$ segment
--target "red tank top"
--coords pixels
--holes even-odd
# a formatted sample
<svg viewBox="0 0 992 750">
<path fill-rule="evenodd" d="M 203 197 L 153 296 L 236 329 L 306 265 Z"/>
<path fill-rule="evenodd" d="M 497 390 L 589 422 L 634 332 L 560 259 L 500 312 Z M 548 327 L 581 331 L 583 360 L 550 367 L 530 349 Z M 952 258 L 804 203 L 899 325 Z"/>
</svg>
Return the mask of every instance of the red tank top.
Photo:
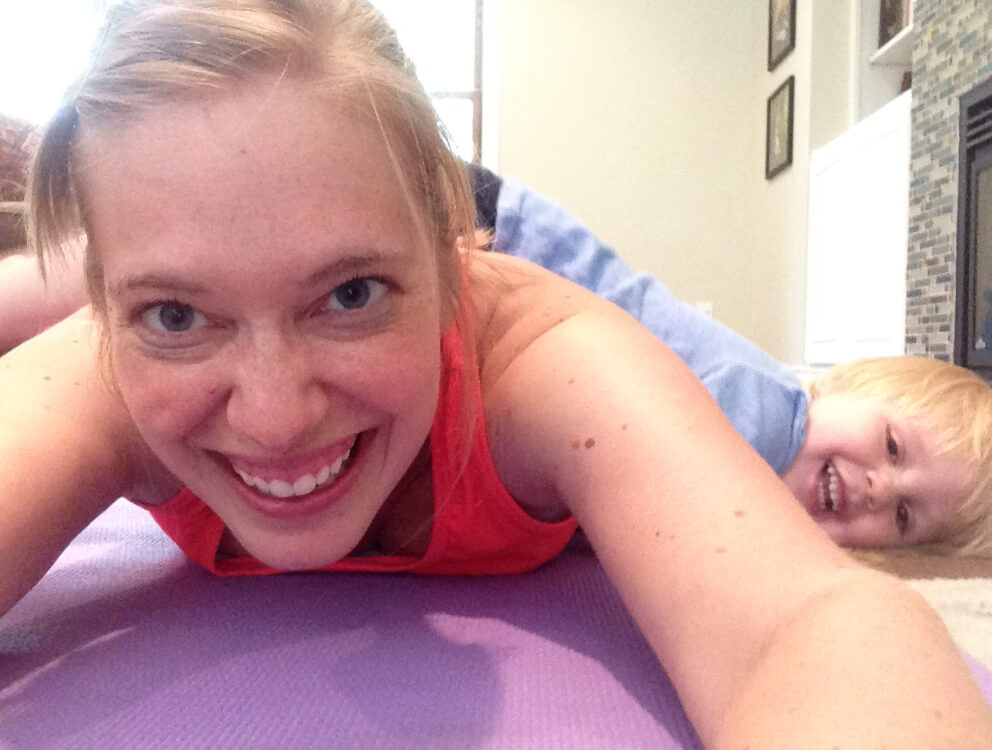
<svg viewBox="0 0 992 750">
<path fill-rule="evenodd" d="M 347 557 L 320 570 L 339 571 L 408 572 L 439 574 L 494 574 L 523 572 L 534 568 L 556 556 L 572 536 L 577 524 L 571 517 L 555 522 L 542 522 L 527 514 L 511 497 L 498 476 L 489 451 L 478 368 L 465 366 L 460 332 L 456 323 L 441 336 L 442 370 L 438 404 L 430 433 L 430 443 L 434 508 L 429 545 L 422 557 L 384 555 Z M 190 559 L 219 576 L 272 574 L 280 572 L 249 556 L 217 558 L 217 552 L 224 529 L 223 520 L 186 487 L 164 504 L 147 507 L 154 519 Z M 475 405 L 470 448 L 466 463 L 463 446 L 465 399 L 471 399 Z"/>
</svg>

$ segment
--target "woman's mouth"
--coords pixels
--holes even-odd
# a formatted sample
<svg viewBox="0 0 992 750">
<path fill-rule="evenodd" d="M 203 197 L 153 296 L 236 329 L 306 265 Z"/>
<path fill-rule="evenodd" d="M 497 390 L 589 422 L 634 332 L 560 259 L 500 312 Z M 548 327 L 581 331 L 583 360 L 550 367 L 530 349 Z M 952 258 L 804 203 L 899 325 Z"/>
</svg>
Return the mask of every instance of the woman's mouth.
<svg viewBox="0 0 992 750">
<path fill-rule="evenodd" d="M 239 489 L 237 493 L 241 500 L 256 512 L 266 517 L 281 521 L 303 520 L 322 512 L 346 496 L 354 484 L 357 469 L 351 470 L 364 454 L 365 433 L 357 433 L 320 450 L 269 465 L 246 458 L 228 458 L 232 480 Z"/>
<path fill-rule="evenodd" d="M 358 439 L 357 434 L 348 449 L 330 463 L 322 465 L 311 473 L 303 473 L 293 478 L 266 478 L 232 466 L 242 482 L 262 494 L 279 498 L 303 497 L 334 483 L 350 464 Z"/>
</svg>

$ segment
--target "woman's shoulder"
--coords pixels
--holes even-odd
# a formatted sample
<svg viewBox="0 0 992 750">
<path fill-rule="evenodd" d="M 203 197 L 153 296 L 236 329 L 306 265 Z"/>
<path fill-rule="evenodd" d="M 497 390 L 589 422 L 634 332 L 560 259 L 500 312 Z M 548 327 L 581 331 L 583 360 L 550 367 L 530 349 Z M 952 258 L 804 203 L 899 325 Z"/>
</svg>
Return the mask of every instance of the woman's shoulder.
<svg viewBox="0 0 992 750">
<path fill-rule="evenodd" d="M 86 482 L 77 482 L 94 494 L 112 499 L 133 492 L 135 479 L 156 476 L 155 486 L 160 486 L 165 471 L 146 449 L 113 382 L 99 324 L 87 307 L 78 312 L 18 346 L 0 358 L 0 391 L 6 395 L 0 407 L 0 446 L 10 440 L 8 456 L 16 456 L 20 471 L 27 477 L 35 470 L 34 461 L 60 466 L 69 483 L 63 490 L 72 493 L 72 477 L 87 477 Z M 167 498 L 154 498 L 153 503 Z"/>
<path fill-rule="evenodd" d="M 530 345 L 555 327 L 580 313 L 597 311 L 618 312 L 612 305 L 579 286 L 531 262 L 503 254 L 478 252 L 471 255 L 468 261 L 468 288 L 471 301 L 472 323 L 484 395 Z"/>
</svg>

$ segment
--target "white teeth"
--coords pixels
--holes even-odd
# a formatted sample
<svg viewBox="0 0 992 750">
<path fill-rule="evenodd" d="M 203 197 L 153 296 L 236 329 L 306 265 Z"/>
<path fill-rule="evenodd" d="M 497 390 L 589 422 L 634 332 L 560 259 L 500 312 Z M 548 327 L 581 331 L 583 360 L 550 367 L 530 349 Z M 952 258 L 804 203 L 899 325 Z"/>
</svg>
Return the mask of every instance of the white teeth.
<svg viewBox="0 0 992 750">
<path fill-rule="evenodd" d="M 280 498 L 299 497 L 306 495 L 333 482 L 342 471 L 346 463 L 350 458 L 354 448 L 354 442 L 347 452 L 338 458 L 330 465 L 323 466 L 316 474 L 304 474 L 291 482 L 279 479 L 268 481 L 249 474 L 239 469 L 233 469 L 246 485 L 253 487 L 263 494 L 270 495 Z"/>
<path fill-rule="evenodd" d="M 316 488 L 317 482 L 317 478 L 308 474 L 297 479 L 292 486 L 293 494 L 296 496 L 300 496 L 308 494 Z"/>
<path fill-rule="evenodd" d="M 835 512 L 838 508 L 840 499 L 840 481 L 835 468 L 831 461 L 826 464 L 826 477 L 821 476 L 817 488 L 817 496 L 819 508 L 825 511 Z"/>
<path fill-rule="evenodd" d="M 274 496 L 281 498 L 285 498 L 293 496 L 294 492 L 294 485 L 282 480 L 272 480 L 269 484 L 269 493 Z"/>
</svg>

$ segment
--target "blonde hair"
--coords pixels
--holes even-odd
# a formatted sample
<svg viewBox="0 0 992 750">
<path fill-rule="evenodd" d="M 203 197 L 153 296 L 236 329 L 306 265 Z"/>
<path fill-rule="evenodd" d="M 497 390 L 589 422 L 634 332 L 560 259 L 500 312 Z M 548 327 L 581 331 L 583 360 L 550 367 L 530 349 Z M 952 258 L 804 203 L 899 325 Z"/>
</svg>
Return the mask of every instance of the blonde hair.
<svg viewBox="0 0 992 750">
<path fill-rule="evenodd" d="M 811 382 L 810 391 L 812 398 L 830 393 L 846 392 L 885 400 L 901 414 L 919 423 L 933 436 L 940 452 L 953 456 L 964 464 L 971 474 L 970 485 L 949 534 L 938 543 L 925 545 L 925 551 L 947 554 L 992 556 L 992 388 L 973 372 L 941 360 L 917 356 L 894 356 L 857 360 L 836 365 Z"/>
<path fill-rule="evenodd" d="M 81 135 L 113 126 L 151 108 L 213 95 L 231 94 L 263 77 L 289 77 L 309 83 L 329 104 L 364 114 L 378 131 L 425 241 L 435 248 L 447 304 L 457 305 L 461 274 L 456 245 L 474 245 L 474 205 L 463 165 L 452 155 L 434 111 L 394 33 L 380 13 L 362 0 L 126 0 L 112 7 L 86 73 L 71 90 L 43 133 L 28 182 L 26 224 L 29 243 L 36 249 L 43 274 L 53 260 L 62 257 L 86 226 L 85 196 L 73 171 Z M 90 298 L 98 312 L 105 316 L 102 270 L 97 250 L 87 248 L 85 260 Z"/>
</svg>

